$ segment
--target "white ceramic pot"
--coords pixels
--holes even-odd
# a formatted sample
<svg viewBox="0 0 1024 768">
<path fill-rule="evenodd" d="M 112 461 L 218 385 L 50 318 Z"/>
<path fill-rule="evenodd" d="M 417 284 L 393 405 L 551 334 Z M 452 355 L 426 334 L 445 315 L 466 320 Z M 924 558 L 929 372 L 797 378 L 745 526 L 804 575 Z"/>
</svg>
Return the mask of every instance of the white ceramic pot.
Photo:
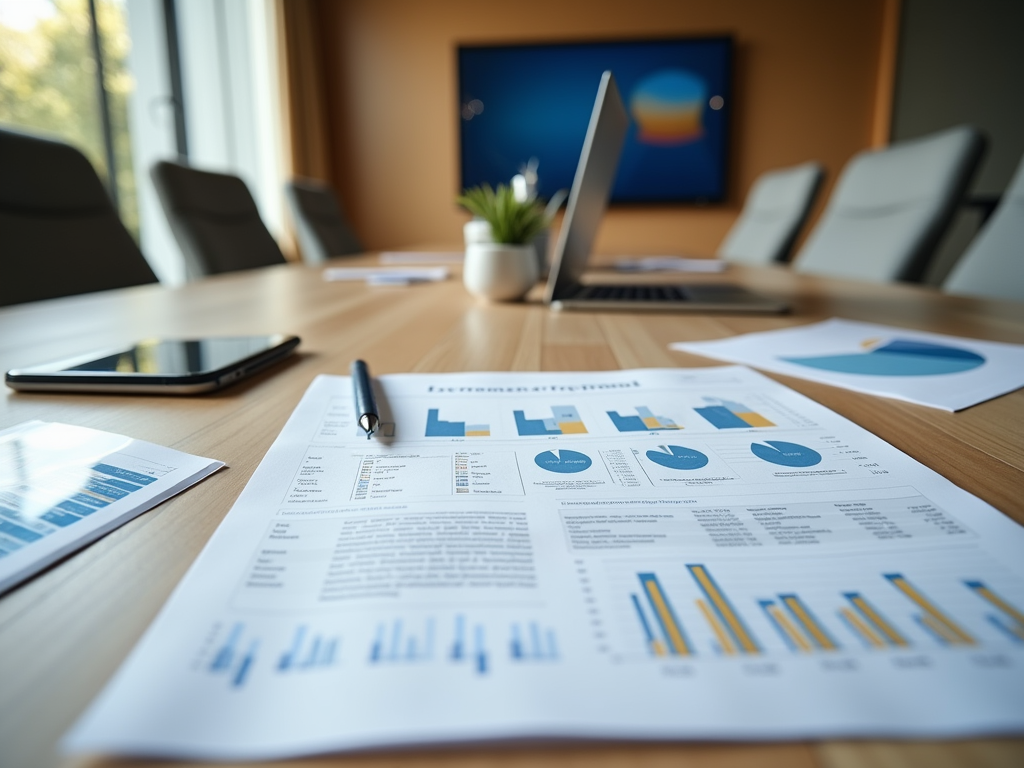
<svg viewBox="0 0 1024 768">
<path fill-rule="evenodd" d="M 539 276 L 536 252 L 532 244 L 514 245 L 491 243 L 474 243 L 467 248 L 463 274 L 464 285 L 471 294 L 493 301 L 512 301 L 520 299 L 535 285 Z"/>
</svg>

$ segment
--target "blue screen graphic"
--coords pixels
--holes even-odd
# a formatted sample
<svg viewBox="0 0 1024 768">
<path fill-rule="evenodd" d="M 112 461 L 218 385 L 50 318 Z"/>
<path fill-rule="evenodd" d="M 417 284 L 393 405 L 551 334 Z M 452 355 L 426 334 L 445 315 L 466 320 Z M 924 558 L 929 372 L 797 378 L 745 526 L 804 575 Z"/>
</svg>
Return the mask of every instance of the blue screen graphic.
<svg viewBox="0 0 1024 768">
<path fill-rule="evenodd" d="M 538 158 L 539 194 L 544 198 L 572 184 L 602 72 L 608 68 L 613 72 L 631 119 L 610 202 L 718 202 L 725 198 L 732 46 L 730 37 L 655 41 L 509 46 L 462 46 L 458 51 L 461 141 L 461 180 L 463 188 L 485 183 L 508 183 L 532 157 Z"/>
</svg>

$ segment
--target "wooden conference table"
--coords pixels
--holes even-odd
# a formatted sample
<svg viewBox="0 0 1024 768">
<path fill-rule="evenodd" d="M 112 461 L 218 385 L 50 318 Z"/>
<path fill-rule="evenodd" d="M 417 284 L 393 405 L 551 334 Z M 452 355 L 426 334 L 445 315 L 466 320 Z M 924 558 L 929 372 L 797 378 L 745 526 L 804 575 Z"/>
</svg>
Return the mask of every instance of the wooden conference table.
<svg viewBox="0 0 1024 768">
<path fill-rule="evenodd" d="M 718 338 L 745 332 L 787 327 L 835 316 L 998 341 L 1024 343 L 1024 309 L 1021 305 L 948 297 L 924 288 L 860 284 L 795 275 L 785 269 L 733 269 L 727 277 L 791 302 L 793 314 L 773 317 L 551 312 L 538 303 L 485 305 L 466 295 L 459 280 L 402 288 L 323 282 L 318 269 L 289 265 L 218 277 L 175 290 L 149 286 L 0 309 L 0 370 L 156 336 L 176 337 L 291 332 L 303 337 L 299 355 L 268 373 L 218 394 L 194 398 L 0 393 L 0 429 L 31 419 L 59 421 L 121 433 L 227 462 L 229 468 L 129 523 L 0 598 L 0 765 L 11 768 L 64 765 L 139 765 L 137 761 L 61 757 L 56 742 L 115 671 L 230 508 L 316 373 L 345 373 L 352 358 L 366 358 L 375 374 L 401 372 L 583 370 L 714 365 L 718 363 L 668 350 L 669 342 Z M 480 747 L 326 757 L 299 761 L 299 765 L 394 766 L 727 766 L 853 768 L 864 766 L 1024 766 L 1024 738 L 948 742 L 834 742 L 767 744 L 594 744 L 506 749 Z M 780 381 L 846 416 L 1024 524 L 1024 390 L 954 414 L 778 376 Z M 370 257 L 345 264 L 377 263 Z"/>
</svg>

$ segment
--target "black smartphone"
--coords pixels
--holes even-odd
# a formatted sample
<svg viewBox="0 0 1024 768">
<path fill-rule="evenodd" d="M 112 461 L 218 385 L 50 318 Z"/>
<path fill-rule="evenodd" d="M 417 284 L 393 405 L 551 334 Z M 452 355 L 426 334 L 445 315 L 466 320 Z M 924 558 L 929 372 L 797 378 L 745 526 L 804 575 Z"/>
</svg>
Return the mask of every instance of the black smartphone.
<svg viewBox="0 0 1024 768">
<path fill-rule="evenodd" d="M 62 392 L 66 391 L 163 394 L 196 394 L 212 391 L 234 383 L 288 356 L 300 343 L 299 336 L 276 334 L 263 336 L 226 337 L 180 340 L 146 340 L 126 348 L 103 350 L 49 363 L 7 371 L 5 379 L 8 386 L 19 391 Z"/>
</svg>

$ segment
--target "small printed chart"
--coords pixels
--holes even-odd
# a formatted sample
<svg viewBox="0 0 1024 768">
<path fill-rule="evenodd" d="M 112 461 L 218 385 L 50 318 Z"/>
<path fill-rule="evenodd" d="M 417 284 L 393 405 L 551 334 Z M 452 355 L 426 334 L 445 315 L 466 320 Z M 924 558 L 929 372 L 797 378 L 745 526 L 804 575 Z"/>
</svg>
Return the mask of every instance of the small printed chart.
<svg viewBox="0 0 1024 768">
<path fill-rule="evenodd" d="M 513 413 L 516 423 L 517 431 L 520 436 L 537 436 L 571 434 L 584 434 L 588 432 L 575 405 L 551 406 L 552 416 L 547 418 L 533 419 L 527 418 L 524 411 L 516 409 Z"/>
<path fill-rule="evenodd" d="M 549 472 L 564 474 L 573 474 L 585 471 L 592 466 L 592 459 L 585 454 L 572 450 L 562 449 L 542 452 L 535 457 L 535 462 L 540 468 Z"/>
<path fill-rule="evenodd" d="M 780 357 L 784 361 L 813 368 L 843 373 L 882 376 L 920 376 L 941 375 L 965 372 L 977 368 L 985 363 L 985 356 L 964 348 L 916 340 L 895 338 L 887 342 L 876 339 L 864 340 L 861 345 L 864 349 L 863 353 L 798 357 Z"/>
<path fill-rule="evenodd" d="M 799 444 L 783 441 L 769 440 L 764 443 L 752 443 L 750 447 L 752 453 L 759 458 L 767 462 L 781 466 L 797 468 L 811 467 L 820 463 L 822 459 L 821 454 L 810 448 Z"/>
<path fill-rule="evenodd" d="M 653 462 L 665 468 L 682 471 L 690 471 L 703 468 L 708 464 L 709 460 L 708 456 L 697 450 L 676 445 L 663 445 L 646 452 L 646 457 Z"/>
<path fill-rule="evenodd" d="M 619 432 L 638 432 L 662 430 L 678 430 L 683 428 L 668 417 L 655 415 L 648 406 L 636 406 L 636 415 L 621 414 L 617 411 L 607 411 L 607 414 Z"/>
<path fill-rule="evenodd" d="M 745 404 L 715 397 L 703 397 L 707 405 L 694 409 L 700 416 L 717 429 L 721 430 L 772 427 L 776 426 L 773 422 L 756 412 Z"/>
</svg>

